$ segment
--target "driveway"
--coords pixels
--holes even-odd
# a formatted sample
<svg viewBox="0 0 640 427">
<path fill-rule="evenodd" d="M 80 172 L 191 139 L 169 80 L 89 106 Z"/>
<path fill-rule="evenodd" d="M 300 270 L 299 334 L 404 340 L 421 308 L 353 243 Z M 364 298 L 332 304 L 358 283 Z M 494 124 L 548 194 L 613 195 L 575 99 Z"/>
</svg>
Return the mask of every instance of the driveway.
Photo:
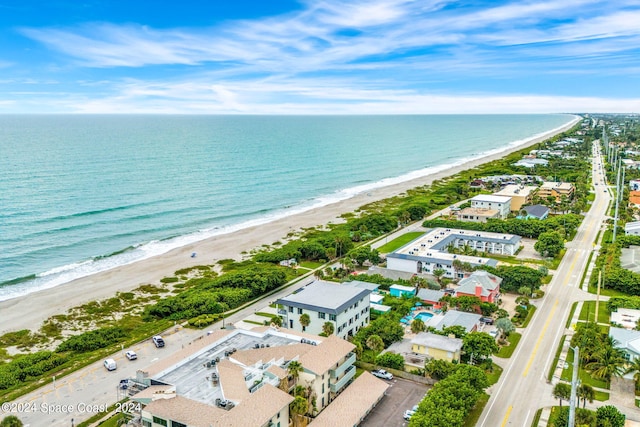
<svg viewBox="0 0 640 427">
<path fill-rule="evenodd" d="M 405 410 L 410 409 L 421 401 L 428 390 L 428 386 L 399 378 L 395 378 L 389 382 L 391 386 L 387 390 L 386 395 L 368 415 L 360 425 L 363 427 L 403 427 L 409 423 L 402 418 Z"/>
</svg>

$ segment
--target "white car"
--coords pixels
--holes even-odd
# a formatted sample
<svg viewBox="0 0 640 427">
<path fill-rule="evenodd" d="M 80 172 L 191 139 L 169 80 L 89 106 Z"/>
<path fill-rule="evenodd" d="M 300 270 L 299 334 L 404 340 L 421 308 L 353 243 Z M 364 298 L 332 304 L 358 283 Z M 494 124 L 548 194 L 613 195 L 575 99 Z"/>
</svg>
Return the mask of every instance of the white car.
<svg viewBox="0 0 640 427">
<path fill-rule="evenodd" d="M 117 369 L 117 365 L 115 360 L 111 358 L 107 359 L 106 359 L 103 364 L 105 368 L 109 371 L 113 371 Z"/>
<path fill-rule="evenodd" d="M 135 360 L 137 359 L 137 355 L 135 351 L 130 350 L 126 352 L 125 355 L 128 360 Z"/>
<path fill-rule="evenodd" d="M 381 369 L 379 370 L 375 370 L 370 372 L 376 377 L 388 380 L 392 380 L 393 379 L 393 375 L 385 370 Z"/>
<path fill-rule="evenodd" d="M 415 413 L 415 411 L 411 410 L 406 410 L 404 413 L 403 418 L 408 421 Z"/>
</svg>

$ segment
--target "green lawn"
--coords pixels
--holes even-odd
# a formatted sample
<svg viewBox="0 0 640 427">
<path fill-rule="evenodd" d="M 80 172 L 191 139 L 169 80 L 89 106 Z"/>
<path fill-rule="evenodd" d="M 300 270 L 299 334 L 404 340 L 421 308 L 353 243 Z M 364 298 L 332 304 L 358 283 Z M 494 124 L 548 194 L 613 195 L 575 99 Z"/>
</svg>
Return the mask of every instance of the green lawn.
<svg viewBox="0 0 640 427">
<path fill-rule="evenodd" d="M 603 296 L 615 297 L 622 296 L 620 297 L 625 297 L 629 296 L 629 295 L 623 292 L 619 291 L 613 289 L 601 288 L 600 294 Z M 597 292 L 597 286 L 592 286 L 590 285 L 588 289 L 589 293 L 596 294 Z"/>
<path fill-rule="evenodd" d="M 325 263 L 314 261 L 304 261 L 298 264 L 300 265 L 298 266 L 312 270 L 317 268 L 320 267 L 325 264 Z"/>
<path fill-rule="evenodd" d="M 512 332 L 508 338 L 509 345 L 500 348 L 496 355 L 497 356 L 503 358 L 510 358 L 513 353 L 521 338 L 521 334 L 516 332 Z"/>
<path fill-rule="evenodd" d="M 503 371 L 503 369 L 499 366 L 493 362 L 492 366 L 493 368 L 493 372 L 489 373 L 487 373 L 487 376 L 489 383 L 490 386 L 498 382 L 499 378 Z"/>
<path fill-rule="evenodd" d="M 571 327 L 571 322 L 573 318 L 578 302 L 574 302 L 571 309 L 568 317 L 566 323 L 565 327 L 567 328 Z"/>
<path fill-rule="evenodd" d="M 378 248 L 379 253 L 390 253 L 412 241 L 424 234 L 424 232 L 408 232 L 391 241 Z"/>
<path fill-rule="evenodd" d="M 608 393 L 596 390 L 595 391 L 595 400 L 604 402 L 605 401 L 609 400 L 609 398 L 610 394 Z"/>
<path fill-rule="evenodd" d="M 527 316 L 525 320 L 522 325 L 523 329 L 524 327 L 525 329 L 530 322 L 537 308 L 536 306 L 530 305 L 529 307 Z"/>
<path fill-rule="evenodd" d="M 255 312 L 255 316 L 256 315 L 269 318 L 270 320 L 274 315 L 275 317 L 275 314 L 264 312 Z"/>
<path fill-rule="evenodd" d="M 584 301 L 579 317 L 579 320 L 584 321 L 593 321 L 595 318 L 595 313 L 596 301 Z M 600 301 L 599 306 L 598 319 L 598 323 L 609 324 L 610 311 L 607 308 L 607 301 Z"/>
</svg>

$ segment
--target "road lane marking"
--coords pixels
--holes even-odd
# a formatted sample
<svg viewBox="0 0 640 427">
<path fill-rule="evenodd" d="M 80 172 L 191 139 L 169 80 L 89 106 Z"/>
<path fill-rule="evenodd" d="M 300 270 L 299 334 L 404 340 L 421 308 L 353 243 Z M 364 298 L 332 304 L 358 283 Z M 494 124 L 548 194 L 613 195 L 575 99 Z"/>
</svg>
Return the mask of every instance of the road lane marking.
<svg viewBox="0 0 640 427">
<path fill-rule="evenodd" d="M 513 408 L 513 407 L 514 406 L 510 405 L 507 410 L 507 412 L 505 416 L 501 425 L 501 427 L 504 427 L 507 423 L 508 419 Z"/>
<path fill-rule="evenodd" d="M 559 303 L 559 301 L 557 298 L 553 307 L 543 327 L 540 335 L 533 350 L 529 360 L 523 373 L 523 377 L 526 377 L 540 345 L 547 330 L 550 324 Z"/>
</svg>

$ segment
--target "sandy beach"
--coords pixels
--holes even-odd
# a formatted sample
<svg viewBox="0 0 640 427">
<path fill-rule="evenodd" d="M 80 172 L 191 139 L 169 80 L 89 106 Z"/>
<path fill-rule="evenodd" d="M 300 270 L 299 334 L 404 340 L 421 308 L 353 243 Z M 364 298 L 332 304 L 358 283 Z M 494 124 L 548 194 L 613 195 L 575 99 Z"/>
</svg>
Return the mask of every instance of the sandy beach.
<svg viewBox="0 0 640 427">
<path fill-rule="evenodd" d="M 494 155 L 478 158 L 451 169 L 394 185 L 376 189 L 339 202 L 257 226 L 218 236 L 176 249 L 161 255 L 131 264 L 75 280 L 71 282 L 24 296 L 0 302 L 0 333 L 24 329 L 38 330 L 44 320 L 56 314 L 62 314 L 72 307 L 94 300 L 101 300 L 112 296 L 118 291 L 129 291 L 143 284 L 157 284 L 161 278 L 174 275 L 175 270 L 194 265 L 212 264 L 221 259 L 233 258 L 240 259 L 241 253 L 263 245 L 283 240 L 288 233 L 299 230 L 304 227 L 312 227 L 336 221 L 341 214 L 352 211 L 365 204 L 397 195 L 411 188 L 427 185 L 434 181 L 500 158 L 512 152 L 537 143 L 574 126 L 581 119 L 577 117 L 558 131 L 548 133 L 518 146 Z M 198 256 L 194 258 L 189 257 L 192 252 L 197 252 Z"/>
</svg>

